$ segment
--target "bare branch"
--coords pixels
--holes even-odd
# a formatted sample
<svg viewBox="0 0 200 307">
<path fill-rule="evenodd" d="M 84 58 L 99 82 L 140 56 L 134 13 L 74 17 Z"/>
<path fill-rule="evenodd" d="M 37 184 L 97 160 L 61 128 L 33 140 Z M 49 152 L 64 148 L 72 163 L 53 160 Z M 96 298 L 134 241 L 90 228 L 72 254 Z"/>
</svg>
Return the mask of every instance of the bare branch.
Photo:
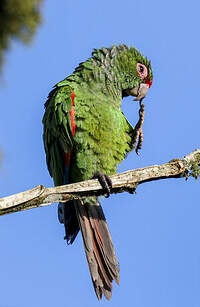
<svg viewBox="0 0 200 307">
<path fill-rule="evenodd" d="M 47 188 L 41 185 L 38 186 L 30 190 L 6 197 L 0 199 L 0 215 L 3 215 L 28 209 L 38 207 L 49 205 L 56 202 L 65 202 L 74 198 L 82 198 L 88 196 L 94 196 L 104 195 L 104 192 L 97 179 L 61 186 L 51 188 Z M 113 187 L 110 193 L 118 193 L 125 192 L 134 193 L 138 185 L 150 181 L 171 178 L 176 178 L 192 176 L 197 178 L 200 173 L 199 171 L 200 161 L 200 149 L 197 149 L 181 159 L 174 159 L 167 163 L 160 165 L 156 165 L 129 171 L 111 176 Z"/>
</svg>

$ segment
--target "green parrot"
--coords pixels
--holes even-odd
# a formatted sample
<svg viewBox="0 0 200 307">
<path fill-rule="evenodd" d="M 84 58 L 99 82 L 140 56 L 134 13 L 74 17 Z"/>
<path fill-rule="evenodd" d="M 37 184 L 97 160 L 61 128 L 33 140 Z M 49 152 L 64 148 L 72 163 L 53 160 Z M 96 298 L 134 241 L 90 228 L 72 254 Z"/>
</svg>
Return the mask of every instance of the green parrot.
<svg viewBox="0 0 200 307">
<path fill-rule="evenodd" d="M 98 178 L 107 195 L 109 194 L 112 183 L 109 176 L 116 173 L 118 165 L 135 146 L 135 130 L 121 111 L 122 98 L 129 95 L 136 96 L 135 100 L 141 101 L 145 96 L 152 83 L 153 76 L 150 62 L 135 48 L 124 45 L 119 45 L 108 48 L 94 49 L 90 58 L 78 66 L 72 74 L 56 85 L 49 95 L 45 105 L 45 112 L 43 120 L 44 128 L 44 144 L 48 169 L 56 186 L 86 180 L 93 178 Z M 81 231 L 87 260 L 94 288 L 98 299 L 102 299 L 102 293 L 109 300 L 112 293 L 112 280 L 119 284 L 119 264 L 114 249 L 111 237 L 101 205 L 96 196 L 78 200 L 72 200 L 58 206 L 58 213 L 59 221 L 64 224 L 66 234 L 65 238 L 68 244 L 72 244 L 80 229 Z"/>
</svg>

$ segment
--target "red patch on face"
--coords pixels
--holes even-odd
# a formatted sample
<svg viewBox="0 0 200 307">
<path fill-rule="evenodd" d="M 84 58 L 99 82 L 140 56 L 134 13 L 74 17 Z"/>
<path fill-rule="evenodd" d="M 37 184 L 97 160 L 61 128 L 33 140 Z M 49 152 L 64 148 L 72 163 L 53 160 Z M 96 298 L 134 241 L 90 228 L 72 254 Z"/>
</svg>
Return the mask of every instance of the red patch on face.
<svg viewBox="0 0 200 307">
<path fill-rule="evenodd" d="M 149 89 L 151 87 L 152 83 L 153 82 L 149 79 L 148 79 L 144 82 L 149 85 Z"/>
</svg>

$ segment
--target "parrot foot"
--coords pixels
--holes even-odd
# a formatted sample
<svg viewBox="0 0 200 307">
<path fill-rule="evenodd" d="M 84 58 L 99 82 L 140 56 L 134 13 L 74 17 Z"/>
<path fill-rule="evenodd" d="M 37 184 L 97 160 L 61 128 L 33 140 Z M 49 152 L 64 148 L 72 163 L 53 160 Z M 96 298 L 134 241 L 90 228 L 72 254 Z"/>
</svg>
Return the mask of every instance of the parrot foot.
<svg viewBox="0 0 200 307">
<path fill-rule="evenodd" d="M 132 148 L 135 149 L 136 153 L 139 154 L 139 152 L 138 152 L 142 147 L 144 136 L 142 127 L 144 122 L 144 113 L 145 115 L 144 108 L 144 104 L 142 102 L 142 98 L 140 101 L 139 118 L 139 119 L 136 125 L 134 130 L 134 134 L 132 138 L 131 145 Z"/>
<path fill-rule="evenodd" d="M 104 197 L 108 198 L 110 195 L 110 190 L 112 187 L 112 182 L 109 176 L 100 172 L 96 172 L 93 178 L 98 180 L 101 185 L 103 189 L 106 193 L 106 196 Z"/>
<path fill-rule="evenodd" d="M 139 119 L 138 134 L 138 141 L 136 149 L 136 153 L 139 154 L 138 151 L 140 149 L 142 149 L 142 147 L 144 136 L 142 126 L 144 122 L 144 104 L 142 102 L 142 98 L 140 101 Z"/>
</svg>

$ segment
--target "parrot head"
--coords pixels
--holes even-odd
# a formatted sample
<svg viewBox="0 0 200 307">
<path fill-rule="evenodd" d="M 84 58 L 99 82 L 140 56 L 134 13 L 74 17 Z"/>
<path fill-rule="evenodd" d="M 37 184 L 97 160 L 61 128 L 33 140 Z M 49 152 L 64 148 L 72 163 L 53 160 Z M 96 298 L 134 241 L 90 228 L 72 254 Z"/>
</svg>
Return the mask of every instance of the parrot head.
<svg viewBox="0 0 200 307">
<path fill-rule="evenodd" d="M 138 62 L 136 65 L 136 70 L 137 70 L 136 74 L 138 74 L 138 78 L 140 79 L 138 85 L 130 89 L 126 89 L 125 92 L 126 95 L 136 96 L 135 101 L 138 101 L 142 99 L 146 96 L 148 90 L 151 86 L 153 81 L 148 78 L 148 68 L 143 64 Z"/>
<path fill-rule="evenodd" d="M 132 47 L 126 47 L 126 49 L 120 52 L 116 58 L 116 65 L 119 69 L 120 74 L 119 75 L 121 79 L 122 93 L 123 97 L 131 95 L 137 97 L 133 100 L 138 101 L 142 99 L 146 96 L 148 90 L 152 84 L 153 77 L 150 60 L 149 62 L 136 48 Z"/>
</svg>

